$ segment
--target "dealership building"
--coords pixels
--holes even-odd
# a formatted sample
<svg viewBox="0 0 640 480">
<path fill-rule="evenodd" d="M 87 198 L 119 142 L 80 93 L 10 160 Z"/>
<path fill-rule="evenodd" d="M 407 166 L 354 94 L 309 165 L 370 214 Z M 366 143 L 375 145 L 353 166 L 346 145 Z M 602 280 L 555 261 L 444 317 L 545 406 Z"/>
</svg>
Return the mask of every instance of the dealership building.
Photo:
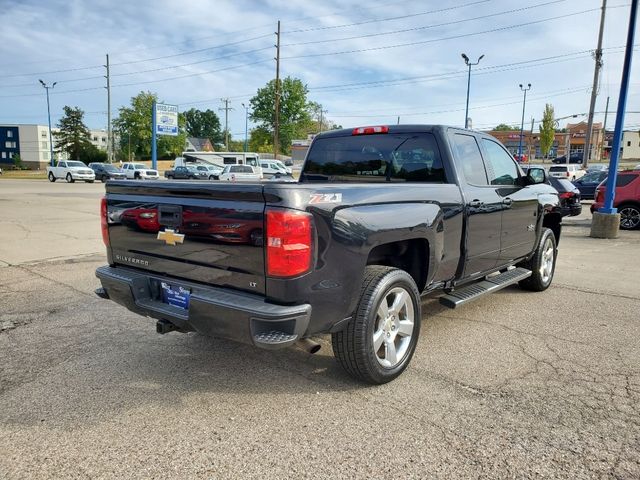
<svg viewBox="0 0 640 480">
<path fill-rule="evenodd" d="M 5 168 L 14 164 L 14 156 L 19 155 L 23 165 L 33 170 L 44 169 L 50 164 L 49 128 L 45 125 L 29 124 L 9 124 L 0 126 L 0 167 Z M 89 139 L 92 144 L 101 149 L 106 150 L 107 146 L 107 130 L 91 130 Z M 52 128 L 52 132 L 57 132 L 58 128 Z M 58 159 L 58 155 L 54 150 L 54 157 Z"/>
</svg>

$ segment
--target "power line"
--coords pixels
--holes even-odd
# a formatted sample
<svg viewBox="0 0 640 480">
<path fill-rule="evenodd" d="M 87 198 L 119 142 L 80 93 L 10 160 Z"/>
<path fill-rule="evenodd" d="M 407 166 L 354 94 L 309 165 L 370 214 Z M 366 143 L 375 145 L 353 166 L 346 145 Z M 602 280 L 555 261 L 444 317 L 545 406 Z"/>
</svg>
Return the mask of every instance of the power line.
<svg viewBox="0 0 640 480">
<path fill-rule="evenodd" d="M 417 31 L 445 26 L 456 25 L 462 23 L 489 18 L 520 12 L 544 6 L 565 2 L 566 0 L 552 0 L 546 2 L 510 10 L 502 11 L 490 14 L 480 16 L 441 23 L 403 29 L 391 31 L 374 33 L 354 36 L 321 40 L 316 40 L 284 44 L 283 47 L 336 42 L 350 40 L 374 37 Z"/>
<path fill-rule="evenodd" d="M 365 48 L 340 51 L 306 54 L 282 57 L 284 59 L 291 59 L 330 56 L 375 51 L 412 46 L 421 45 L 443 41 L 457 39 L 509 30 L 525 26 L 529 26 L 546 22 L 575 16 L 600 10 L 600 8 L 594 8 L 570 13 L 528 22 L 490 29 L 482 31 L 456 35 L 426 40 L 374 47 Z M 622 5 L 610 8 L 618 8 L 625 5 Z"/>
<path fill-rule="evenodd" d="M 313 31 L 333 29 L 364 25 L 366 24 L 383 22 L 409 18 L 454 10 L 489 2 L 492 0 L 477 0 L 472 2 L 445 8 L 438 9 L 392 17 L 388 17 L 380 19 L 375 19 L 339 25 L 316 27 L 287 31 L 283 32 L 286 34 L 293 34 Z"/>
</svg>

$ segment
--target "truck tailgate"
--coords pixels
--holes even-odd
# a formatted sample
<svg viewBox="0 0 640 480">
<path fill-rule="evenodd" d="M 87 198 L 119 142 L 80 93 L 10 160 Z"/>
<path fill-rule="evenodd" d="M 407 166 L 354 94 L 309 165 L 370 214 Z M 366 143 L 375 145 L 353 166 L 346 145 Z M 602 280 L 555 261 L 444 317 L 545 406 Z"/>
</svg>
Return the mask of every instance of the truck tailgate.
<svg viewBox="0 0 640 480">
<path fill-rule="evenodd" d="M 128 181 L 117 181 L 107 183 L 107 215 L 112 264 L 134 267 L 173 277 L 220 286 L 225 286 L 257 293 L 265 293 L 265 273 L 263 239 L 265 199 L 262 184 L 243 184 L 192 182 L 156 182 L 141 184 Z"/>
</svg>

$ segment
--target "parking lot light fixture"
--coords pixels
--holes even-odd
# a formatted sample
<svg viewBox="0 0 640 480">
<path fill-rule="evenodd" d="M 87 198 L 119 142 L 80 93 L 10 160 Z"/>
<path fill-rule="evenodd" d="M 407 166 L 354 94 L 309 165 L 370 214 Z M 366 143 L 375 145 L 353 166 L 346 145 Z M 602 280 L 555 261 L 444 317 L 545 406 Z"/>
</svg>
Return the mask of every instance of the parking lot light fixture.
<svg viewBox="0 0 640 480">
<path fill-rule="evenodd" d="M 464 53 L 460 54 L 468 67 L 468 75 L 467 94 L 466 99 L 465 122 L 465 128 L 469 127 L 468 126 L 468 117 L 469 103 L 470 87 L 470 83 L 471 67 L 479 64 L 484 56 L 484 54 L 479 57 L 476 63 L 471 63 L 469 57 Z"/>
<path fill-rule="evenodd" d="M 523 84 L 519 84 L 520 89 L 524 92 L 523 105 L 522 114 L 521 127 L 518 153 L 519 157 L 518 161 L 522 161 L 522 153 L 523 139 L 524 117 L 525 113 L 526 99 L 527 91 L 531 89 L 531 85 L 529 82 L 525 88 Z"/>
<path fill-rule="evenodd" d="M 49 135 L 50 157 L 50 162 L 51 166 L 54 166 L 53 148 L 52 137 L 51 117 L 50 113 L 49 90 L 54 88 L 57 82 L 53 82 L 53 84 L 49 86 L 40 78 L 39 81 L 46 91 L 47 105 L 48 119 Z"/>
</svg>

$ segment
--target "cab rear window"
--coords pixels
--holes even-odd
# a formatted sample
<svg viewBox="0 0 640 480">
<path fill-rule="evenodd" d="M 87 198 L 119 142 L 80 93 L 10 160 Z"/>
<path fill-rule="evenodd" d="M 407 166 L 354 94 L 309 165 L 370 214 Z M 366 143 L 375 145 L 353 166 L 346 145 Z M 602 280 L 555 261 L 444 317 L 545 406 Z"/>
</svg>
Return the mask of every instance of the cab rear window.
<svg viewBox="0 0 640 480">
<path fill-rule="evenodd" d="M 550 172 L 565 172 L 568 170 L 566 166 L 551 166 L 549 169 Z"/>
<path fill-rule="evenodd" d="M 400 134 L 386 134 L 320 138 L 313 143 L 306 160 L 301 181 L 314 182 L 318 181 L 347 182 L 445 182 L 444 170 L 435 137 L 429 133 L 402 133 Z"/>
</svg>

